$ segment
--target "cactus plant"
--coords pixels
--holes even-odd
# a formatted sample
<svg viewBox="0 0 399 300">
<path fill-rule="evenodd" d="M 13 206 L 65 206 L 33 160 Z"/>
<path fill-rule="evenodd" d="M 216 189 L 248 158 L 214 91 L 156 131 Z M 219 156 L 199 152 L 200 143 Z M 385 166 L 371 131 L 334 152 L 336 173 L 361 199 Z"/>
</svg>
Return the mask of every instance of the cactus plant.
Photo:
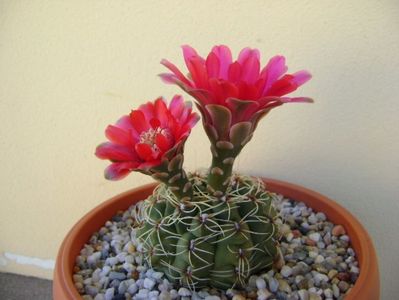
<svg viewBox="0 0 399 300">
<path fill-rule="evenodd" d="M 207 172 L 186 173 L 183 167 L 183 147 L 191 129 L 199 119 L 198 115 L 192 112 L 190 104 L 184 103 L 181 96 L 175 96 L 168 107 L 163 98 L 147 103 L 107 128 L 106 135 L 110 141 L 99 146 L 95 152 L 98 157 L 113 162 L 105 171 L 106 178 L 115 180 L 122 178 L 132 171 L 138 171 L 151 176 L 161 182 L 152 195 L 138 206 L 137 220 L 139 224 L 137 234 L 142 243 L 142 252 L 150 266 L 165 273 L 171 281 L 194 289 L 209 286 L 223 289 L 244 286 L 250 275 L 271 267 L 278 253 L 278 228 L 272 201 L 273 195 L 268 192 L 261 181 L 254 178 L 233 173 L 233 166 L 236 158 L 244 147 L 251 139 L 259 121 L 273 108 L 289 102 L 313 102 L 309 97 L 285 97 L 311 78 L 307 70 L 286 75 L 285 57 L 274 56 L 261 71 L 259 50 L 246 48 L 242 50 L 237 60 L 233 62 L 229 48 L 225 46 L 215 46 L 205 60 L 189 46 L 183 46 L 183 54 L 190 74 L 186 77 L 176 66 L 166 60 L 161 61 L 172 72 L 159 75 L 165 82 L 176 84 L 193 97 L 202 117 L 203 125 L 211 143 L 212 163 Z"/>
<path fill-rule="evenodd" d="M 188 177 L 193 187 L 193 196 L 190 202 L 184 204 L 172 193 L 168 189 L 167 185 L 160 185 L 141 207 L 141 221 L 142 226 L 138 232 L 138 236 L 142 239 L 149 264 L 156 269 L 162 270 L 170 280 L 193 288 L 197 288 L 210 285 L 219 288 L 227 289 L 233 286 L 244 286 L 249 275 L 261 270 L 270 267 L 277 252 L 276 245 L 277 228 L 274 222 L 275 214 L 271 201 L 273 197 L 265 190 L 261 181 L 249 177 L 235 176 L 225 193 L 222 197 L 211 196 L 208 191 L 206 177 L 202 174 L 193 174 Z"/>
</svg>

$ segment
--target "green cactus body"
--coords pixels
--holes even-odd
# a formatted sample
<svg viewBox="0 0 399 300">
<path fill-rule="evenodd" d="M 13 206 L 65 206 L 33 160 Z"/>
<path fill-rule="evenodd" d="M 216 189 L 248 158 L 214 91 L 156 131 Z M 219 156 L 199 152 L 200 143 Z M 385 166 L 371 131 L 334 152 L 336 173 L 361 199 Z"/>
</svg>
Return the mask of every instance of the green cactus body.
<svg viewBox="0 0 399 300">
<path fill-rule="evenodd" d="M 277 239 L 278 231 L 277 226 L 274 222 L 276 215 L 272 205 L 273 195 L 266 191 L 262 182 L 250 177 L 234 176 L 232 182 L 226 190 L 223 197 L 217 198 L 209 193 L 207 187 L 206 176 L 196 174 L 187 176 L 193 188 L 193 194 L 191 201 L 181 202 L 168 188 L 165 184 L 159 185 L 151 196 L 144 201 L 140 209 L 139 218 L 141 225 L 137 234 L 142 243 L 145 257 L 150 266 L 165 273 L 171 281 L 194 289 L 209 286 L 224 289 L 243 286 L 250 275 L 271 267 L 277 253 Z"/>
</svg>

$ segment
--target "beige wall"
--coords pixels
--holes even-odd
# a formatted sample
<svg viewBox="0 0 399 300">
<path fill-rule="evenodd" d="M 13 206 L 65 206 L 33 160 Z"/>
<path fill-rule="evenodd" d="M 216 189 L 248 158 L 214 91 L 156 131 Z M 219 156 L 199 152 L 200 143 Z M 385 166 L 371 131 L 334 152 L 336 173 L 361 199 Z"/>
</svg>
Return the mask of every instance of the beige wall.
<svg viewBox="0 0 399 300">
<path fill-rule="evenodd" d="M 89 209 L 115 194 L 150 181 L 141 174 L 133 174 L 121 182 L 107 182 L 102 175 L 106 164 L 93 156 L 95 146 L 104 140 L 103 131 L 104 127 L 142 102 L 162 94 L 168 97 L 179 91 L 175 87 L 162 84 L 156 75 L 164 70 L 158 61 L 164 57 L 182 63 L 179 46 L 184 43 L 191 44 L 204 54 L 215 44 L 224 43 L 230 45 L 236 54 L 244 45 L 261 49 L 264 64 L 269 56 L 279 53 L 286 55 L 292 71 L 307 67 L 315 77 L 300 93 L 317 99 L 315 105 L 287 105 L 274 111 L 261 124 L 254 139 L 243 152 L 237 166 L 240 171 L 292 181 L 317 190 L 335 199 L 357 215 L 372 235 L 380 258 L 384 299 L 393 299 L 397 283 L 399 243 L 397 225 L 399 206 L 398 196 L 399 166 L 399 3 L 395 1 L 358 1 L 0 1 L 0 161 L 0 270 L 50 278 L 52 263 L 62 238 L 73 224 Z M 197 125 L 187 145 L 186 166 L 190 169 L 207 166 L 209 162 L 208 143 L 201 127 Z"/>
</svg>

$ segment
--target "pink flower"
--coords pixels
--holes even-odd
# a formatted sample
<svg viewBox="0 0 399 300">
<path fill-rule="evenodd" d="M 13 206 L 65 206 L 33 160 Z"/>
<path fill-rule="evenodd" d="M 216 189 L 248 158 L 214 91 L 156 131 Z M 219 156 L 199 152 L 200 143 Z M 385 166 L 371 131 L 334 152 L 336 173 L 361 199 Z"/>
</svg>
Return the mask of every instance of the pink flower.
<svg viewBox="0 0 399 300">
<path fill-rule="evenodd" d="M 152 168 L 159 166 L 164 159 L 169 160 L 178 154 L 183 152 L 184 143 L 190 133 L 191 129 L 199 119 L 198 115 L 192 112 L 191 104 L 188 102 L 184 103 L 182 96 L 174 96 L 168 107 L 163 99 L 159 98 L 153 102 L 142 105 L 136 110 L 134 110 L 128 115 L 123 116 L 115 125 L 110 125 L 106 128 L 105 133 L 109 141 L 98 146 L 96 150 L 96 156 L 102 159 L 108 159 L 113 163 L 105 169 L 105 178 L 112 180 L 117 180 L 123 178 L 132 171 L 137 171 L 148 172 Z"/>
<path fill-rule="evenodd" d="M 183 46 L 183 54 L 189 73 L 187 77 L 174 65 L 165 59 L 160 62 L 172 72 L 159 75 L 167 83 L 177 84 L 197 100 L 197 104 L 203 116 L 203 121 L 217 131 L 219 139 L 228 139 L 229 132 L 227 130 L 237 123 L 242 122 L 249 122 L 253 131 L 261 117 L 275 107 L 290 102 L 312 102 L 312 99 L 305 97 L 290 97 L 286 96 L 308 81 L 311 77 L 310 73 L 304 70 L 286 75 L 287 69 L 284 56 L 276 56 L 270 59 L 267 65 L 261 69 L 259 50 L 247 48 L 242 49 L 237 60 L 233 62 L 230 49 L 226 46 L 215 46 L 205 59 L 198 55 L 196 51 L 189 46 Z M 206 128 L 208 135 L 215 130 Z M 225 125 L 218 125 L 221 121 Z M 222 121 L 220 118 L 228 118 Z M 226 127 L 221 130 L 220 126 Z"/>
</svg>

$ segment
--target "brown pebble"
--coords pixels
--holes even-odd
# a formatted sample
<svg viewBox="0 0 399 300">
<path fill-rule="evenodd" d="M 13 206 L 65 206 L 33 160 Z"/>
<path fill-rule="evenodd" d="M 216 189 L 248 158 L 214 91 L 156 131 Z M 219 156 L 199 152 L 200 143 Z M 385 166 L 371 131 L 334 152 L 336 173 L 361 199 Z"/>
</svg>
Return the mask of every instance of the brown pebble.
<svg viewBox="0 0 399 300">
<path fill-rule="evenodd" d="M 80 270 L 80 268 L 79 267 L 75 265 L 73 271 L 74 273 L 78 273 Z"/>
<path fill-rule="evenodd" d="M 136 248 L 134 244 L 133 246 L 132 243 L 128 248 L 128 253 L 132 254 L 136 252 Z"/>
<path fill-rule="evenodd" d="M 309 246 L 316 246 L 317 244 L 315 241 L 309 238 L 306 238 L 305 240 L 305 244 Z"/>
<path fill-rule="evenodd" d="M 346 232 L 343 226 L 341 225 L 337 225 L 333 227 L 332 231 L 332 235 L 336 236 L 340 236 L 346 234 Z"/>
<path fill-rule="evenodd" d="M 131 276 L 134 280 L 138 280 L 139 279 L 139 275 L 140 275 L 138 271 L 134 270 L 131 275 Z"/>
<path fill-rule="evenodd" d="M 295 239 L 296 238 L 303 236 L 302 235 L 300 231 L 298 230 L 293 230 L 292 233 Z"/>
<path fill-rule="evenodd" d="M 341 280 L 345 281 L 349 281 L 350 279 L 350 274 L 349 274 L 345 272 L 342 272 L 338 273 L 336 277 L 340 280 L 343 281 Z"/>
<path fill-rule="evenodd" d="M 252 292 L 248 292 L 247 297 L 250 299 L 256 299 L 257 297 L 257 293 L 254 291 L 250 291 Z"/>
</svg>

